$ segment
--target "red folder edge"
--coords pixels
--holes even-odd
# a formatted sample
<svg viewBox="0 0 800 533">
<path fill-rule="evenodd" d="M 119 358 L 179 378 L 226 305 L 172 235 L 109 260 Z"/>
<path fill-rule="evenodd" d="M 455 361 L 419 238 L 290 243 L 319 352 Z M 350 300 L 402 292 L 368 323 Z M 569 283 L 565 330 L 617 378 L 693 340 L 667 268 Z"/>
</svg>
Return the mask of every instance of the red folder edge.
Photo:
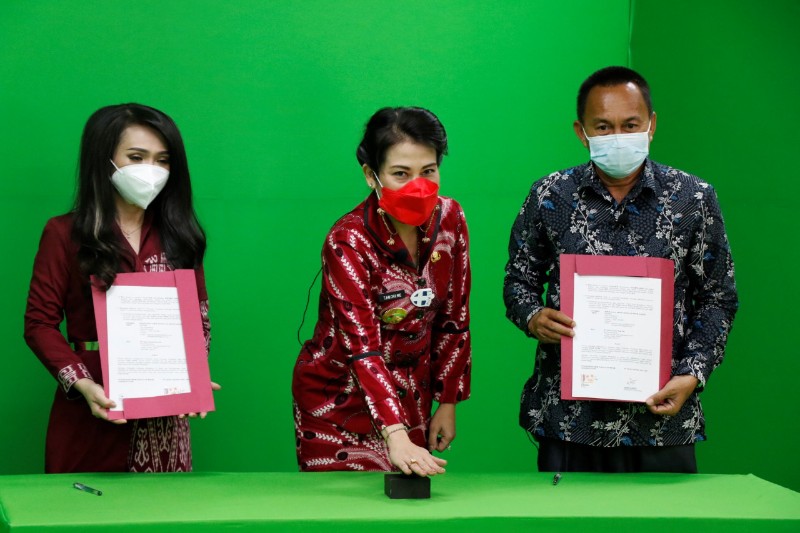
<svg viewBox="0 0 800 533">
<path fill-rule="evenodd" d="M 213 394 L 210 383 L 210 373 L 207 359 L 194 269 L 183 269 L 167 272 L 142 272 L 117 274 L 114 285 L 126 286 L 177 287 L 181 320 L 191 392 L 187 393 L 141 398 L 124 399 L 124 409 L 120 411 L 108 411 L 109 420 L 124 419 L 135 419 L 177 415 L 198 412 L 209 412 L 214 410 Z M 106 293 L 96 288 L 93 283 L 92 291 L 105 395 L 109 396 L 108 373 L 108 339 Z"/>
<path fill-rule="evenodd" d="M 561 311 L 571 317 L 574 312 L 574 274 L 587 275 L 627 276 L 656 278 L 661 280 L 661 322 L 659 388 L 663 388 L 671 377 L 672 355 L 674 288 L 674 264 L 672 260 L 660 258 L 633 256 L 612 256 L 561 254 L 560 259 L 560 289 Z M 572 386 L 573 360 L 573 339 L 569 337 L 561 337 L 561 399 L 570 400 L 618 401 L 601 398 L 579 397 L 573 395 Z"/>
</svg>

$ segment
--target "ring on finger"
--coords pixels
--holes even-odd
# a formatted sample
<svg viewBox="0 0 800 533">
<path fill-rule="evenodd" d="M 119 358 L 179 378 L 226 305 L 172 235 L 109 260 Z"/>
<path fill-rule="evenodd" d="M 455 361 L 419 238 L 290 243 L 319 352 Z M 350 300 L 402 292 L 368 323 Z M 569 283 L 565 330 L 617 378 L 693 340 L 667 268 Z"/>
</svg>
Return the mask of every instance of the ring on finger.
<svg viewBox="0 0 800 533">
<path fill-rule="evenodd" d="M 413 464 L 417 463 L 417 460 L 412 458 L 412 459 L 408 460 L 409 464 Z"/>
</svg>

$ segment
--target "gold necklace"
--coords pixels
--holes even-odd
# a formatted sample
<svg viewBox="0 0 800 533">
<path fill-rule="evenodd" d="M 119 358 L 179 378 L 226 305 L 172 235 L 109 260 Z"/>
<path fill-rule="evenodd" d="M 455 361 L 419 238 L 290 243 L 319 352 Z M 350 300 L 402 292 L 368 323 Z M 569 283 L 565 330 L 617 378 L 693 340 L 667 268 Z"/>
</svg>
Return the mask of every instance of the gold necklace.
<svg viewBox="0 0 800 533">
<path fill-rule="evenodd" d="M 385 216 L 385 212 L 382 208 L 378 208 L 377 211 L 383 223 L 390 235 L 389 239 L 386 241 L 388 245 L 393 246 L 395 243 L 394 236 L 397 236 L 397 231 L 392 231 L 387 221 Z"/>
<path fill-rule="evenodd" d="M 417 227 L 422 231 L 423 235 L 422 242 L 425 243 L 429 243 L 431 239 L 427 235 L 429 229 L 431 228 L 435 214 L 439 210 L 439 206 L 437 204 L 431 214 L 430 218 L 426 227 L 422 228 L 421 226 Z"/>
<path fill-rule="evenodd" d="M 379 207 L 377 211 L 380 216 L 383 223 L 390 235 L 389 239 L 385 242 L 392 247 L 395 243 L 394 237 L 398 234 L 397 230 L 393 231 L 386 219 L 386 211 Z M 428 232 L 432 225 L 436 213 L 439 209 L 438 204 L 432 212 L 426 227 L 418 226 L 418 228 L 424 236 L 421 240 L 424 243 L 429 243 L 431 239 L 427 235 Z"/>
<path fill-rule="evenodd" d="M 120 225 L 119 224 L 120 229 L 122 232 L 126 237 L 126 238 L 130 238 L 143 227 L 142 226 L 141 223 L 139 226 L 129 231 L 127 231 Z"/>
</svg>

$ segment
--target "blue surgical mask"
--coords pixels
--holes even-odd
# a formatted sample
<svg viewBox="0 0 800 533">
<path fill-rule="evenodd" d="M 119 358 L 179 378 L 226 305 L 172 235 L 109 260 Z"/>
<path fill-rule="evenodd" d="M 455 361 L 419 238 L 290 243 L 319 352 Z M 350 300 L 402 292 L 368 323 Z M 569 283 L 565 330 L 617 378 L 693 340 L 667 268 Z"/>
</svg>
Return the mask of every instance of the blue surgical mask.
<svg viewBox="0 0 800 533">
<path fill-rule="evenodd" d="M 647 157 L 649 153 L 649 135 L 650 123 L 644 132 L 596 136 L 591 137 L 585 134 L 589 145 L 591 160 L 606 174 L 613 179 L 621 179 L 630 175 L 638 169 Z"/>
</svg>

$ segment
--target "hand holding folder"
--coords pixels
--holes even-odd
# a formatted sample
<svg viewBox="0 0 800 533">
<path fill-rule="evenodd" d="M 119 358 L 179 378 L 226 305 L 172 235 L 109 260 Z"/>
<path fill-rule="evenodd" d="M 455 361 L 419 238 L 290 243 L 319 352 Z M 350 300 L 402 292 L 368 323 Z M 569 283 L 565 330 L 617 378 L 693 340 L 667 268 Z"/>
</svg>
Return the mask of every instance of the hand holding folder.
<svg viewBox="0 0 800 533">
<path fill-rule="evenodd" d="M 560 278 L 562 313 L 575 319 L 574 336 L 561 337 L 561 390 L 563 399 L 572 399 L 645 402 L 662 389 L 670 379 L 672 352 L 672 326 L 674 298 L 674 265 L 672 261 L 659 258 L 561 254 Z M 676 384 L 676 389 L 656 397 L 656 406 L 663 400 L 678 402 L 684 388 Z"/>
<path fill-rule="evenodd" d="M 194 270 L 176 270 L 167 272 L 129 273 L 118 274 L 113 285 L 106 293 L 93 286 L 93 298 L 106 396 L 118 405 L 108 410 L 108 420 L 132 419 L 200 413 L 201 416 L 215 409 L 212 390 L 215 386 L 210 380 Z"/>
</svg>

